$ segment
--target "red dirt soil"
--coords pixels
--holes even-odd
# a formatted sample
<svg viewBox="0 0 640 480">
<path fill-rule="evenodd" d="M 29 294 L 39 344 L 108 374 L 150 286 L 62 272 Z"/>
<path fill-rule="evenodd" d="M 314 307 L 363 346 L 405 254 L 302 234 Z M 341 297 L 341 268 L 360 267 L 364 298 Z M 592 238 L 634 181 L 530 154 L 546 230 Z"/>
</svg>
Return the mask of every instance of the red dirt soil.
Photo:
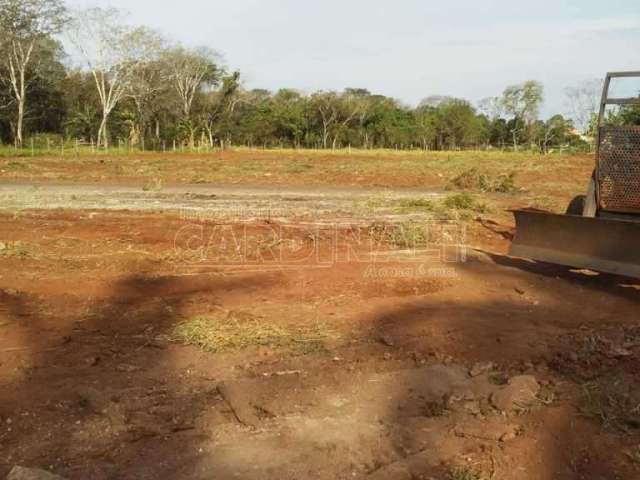
<svg viewBox="0 0 640 480">
<path fill-rule="evenodd" d="M 175 233 L 185 222 L 169 215 L 117 212 L 34 211 L 0 215 L 0 478 L 14 465 L 40 467 L 72 479 L 230 478 L 253 479 L 421 478 L 580 479 L 638 479 L 640 434 L 633 424 L 638 412 L 629 411 L 625 429 L 615 428 L 620 422 L 599 423 L 584 404 L 583 389 L 604 379 L 623 377 L 634 390 L 640 389 L 640 355 L 639 290 L 630 281 L 607 275 L 592 275 L 505 257 L 510 225 L 477 226 L 469 242 L 498 254 L 470 251 L 467 263 L 432 264 L 431 275 L 387 275 L 390 268 L 406 272 L 407 264 L 394 262 L 374 271 L 367 262 L 343 261 L 322 269 L 309 264 L 291 270 L 230 270 L 200 262 L 190 266 L 174 250 Z M 333 333 L 319 349 L 301 350 L 270 345 L 214 354 L 170 340 L 174 326 L 186 318 L 214 316 L 247 317 L 274 325 L 323 325 Z M 445 377 L 489 362 L 485 388 L 502 389 L 503 379 L 524 374 L 533 375 L 543 388 L 534 403 L 502 414 L 481 393 L 447 396 L 441 406 L 416 393 L 442 367 Z M 480 475 L 476 477 L 448 477 L 454 471 Z"/>
</svg>

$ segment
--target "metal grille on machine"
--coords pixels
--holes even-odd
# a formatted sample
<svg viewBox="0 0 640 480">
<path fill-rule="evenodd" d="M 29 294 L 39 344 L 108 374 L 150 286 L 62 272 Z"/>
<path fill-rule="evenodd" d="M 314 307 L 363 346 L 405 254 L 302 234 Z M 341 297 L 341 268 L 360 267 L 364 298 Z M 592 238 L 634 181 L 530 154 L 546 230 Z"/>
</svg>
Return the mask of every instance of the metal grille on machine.
<svg viewBox="0 0 640 480">
<path fill-rule="evenodd" d="M 600 206 L 602 210 L 614 212 L 640 213 L 640 126 L 607 126 L 600 129 L 599 171 L 598 178 L 600 190 Z"/>
</svg>

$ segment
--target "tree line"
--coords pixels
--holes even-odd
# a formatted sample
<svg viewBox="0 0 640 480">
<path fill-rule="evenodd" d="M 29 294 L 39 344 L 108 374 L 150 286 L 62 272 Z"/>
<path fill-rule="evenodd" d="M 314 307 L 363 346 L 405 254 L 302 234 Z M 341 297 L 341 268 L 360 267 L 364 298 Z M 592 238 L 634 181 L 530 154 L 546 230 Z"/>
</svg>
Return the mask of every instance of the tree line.
<svg viewBox="0 0 640 480">
<path fill-rule="evenodd" d="M 483 100 L 476 106 L 463 99 L 441 96 L 426 97 L 416 108 L 361 88 L 348 88 L 341 92 L 321 91 L 309 94 L 284 88 L 275 92 L 243 88 L 241 72 L 228 70 L 218 53 L 207 47 L 188 47 L 169 41 L 150 27 L 130 27 L 116 8 L 92 8 L 70 12 L 60 0 L 0 0 L 0 141 L 21 147 L 30 139 L 78 140 L 105 148 L 118 143 L 148 149 L 184 147 L 243 145 L 255 147 L 333 148 L 387 148 L 438 150 L 480 148 L 532 148 L 545 152 L 555 147 L 588 148 L 588 144 L 577 133 L 572 120 L 558 114 L 545 121 L 539 119 L 539 110 L 544 98 L 544 86 L 535 80 L 507 87 L 500 96 Z M 567 92 L 575 107 L 591 121 L 588 103 L 594 92 L 584 87 Z"/>
</svg>

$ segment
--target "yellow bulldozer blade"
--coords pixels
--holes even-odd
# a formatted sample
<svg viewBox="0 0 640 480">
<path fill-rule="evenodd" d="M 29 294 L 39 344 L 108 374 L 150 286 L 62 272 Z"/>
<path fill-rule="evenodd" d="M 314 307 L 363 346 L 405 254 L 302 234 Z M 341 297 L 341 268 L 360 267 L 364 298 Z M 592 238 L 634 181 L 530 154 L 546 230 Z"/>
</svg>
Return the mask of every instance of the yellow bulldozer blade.
<svg viewBox="0 0 640 480">
<path fill-rule="evenodd" d="M 632 277 L 640 278 L 640 223 L 622 220 L 605 218 L 593 218 L 569 215 L 560 215 L 528 210 L 515 210 L 514 213 L 516 221 L 516 234 L 509 252 L 512 256 L 580 268 Z"/>
</svg>

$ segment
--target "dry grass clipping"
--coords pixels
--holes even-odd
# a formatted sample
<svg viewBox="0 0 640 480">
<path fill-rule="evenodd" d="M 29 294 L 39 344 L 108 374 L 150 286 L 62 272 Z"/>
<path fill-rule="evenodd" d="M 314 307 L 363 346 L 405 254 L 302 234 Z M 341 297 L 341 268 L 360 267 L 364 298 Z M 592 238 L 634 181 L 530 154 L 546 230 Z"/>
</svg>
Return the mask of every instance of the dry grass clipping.
<svg viewBox="0 0 640 480">
<path fill-rule="evenodd" d="M 251 316 L 230 313 L 229 315 L 222 315 L 192 318 L 177 324 L 173 331 L 172 339 L 180 343 L 197 346 L 208 352 L 215 353 L 242 349 L 258 346 L 284 347 L 303 352 L 322 350 L 324 340 L 334 337 L 334 333 L 324 325 L 277 325 L 265 319 Z"/>
<path fill-rule="evenodd" d="M 640 391 L 632 378 L 616 377 L 611 378 L 606 377 L 583 385 L 582 398 L 580 411 L 583 415 L 600 423 L 603 427 L 627 432 L 640 429 Z"/>
</svg>

